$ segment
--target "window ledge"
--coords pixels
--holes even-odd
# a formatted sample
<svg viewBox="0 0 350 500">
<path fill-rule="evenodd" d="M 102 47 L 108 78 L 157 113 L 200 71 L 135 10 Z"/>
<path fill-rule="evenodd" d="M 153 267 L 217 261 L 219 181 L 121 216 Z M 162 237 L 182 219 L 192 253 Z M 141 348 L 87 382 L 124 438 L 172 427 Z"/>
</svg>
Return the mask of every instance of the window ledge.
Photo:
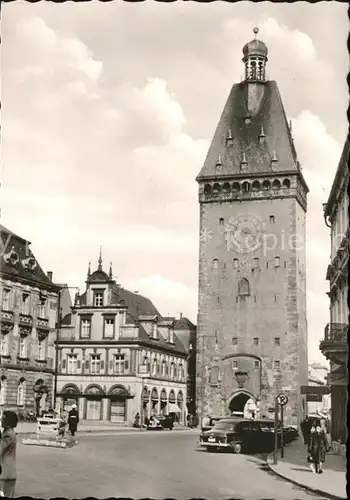
<svg viewBox="0 0 350 500">
<path fill-rule="evenodd" d="M 39 359 L 35 358 L 35 362 L 42 363 L 46 363 L 47 361 L 47 359 Z"/>
<path fill-rule="evenodd" d="M 24 357 L 20 356 L 17 356 L 17 359 L 21 361 L 29 361 L 29 357 L 25 356 Z"/>
<path fill-rule="evenodd" d="M 10 359 L 11 358 L 11 354 L 7 353 L 8 354 L 0 354 L 0 357 L 3 358 L 9 358 Z"/>
</svg>

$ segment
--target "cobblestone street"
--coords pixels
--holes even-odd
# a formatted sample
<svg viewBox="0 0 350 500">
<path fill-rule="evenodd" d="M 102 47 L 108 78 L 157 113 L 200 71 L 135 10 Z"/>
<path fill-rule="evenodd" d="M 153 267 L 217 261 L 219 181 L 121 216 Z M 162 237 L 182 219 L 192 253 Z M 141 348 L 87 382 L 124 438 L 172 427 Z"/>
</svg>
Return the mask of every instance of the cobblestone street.
<svg viewBox="0 0 350 500">
<path fill-rule="evenodd" d="M 322 497 L 307 492 L 267 472 L 264 463 L 256 457 L 240 455 L 208 453 L 196 445 L 197 432 L 185 431 L 180 433 L 169 432 L 120 435 L 92 435 L 80 436 L 78 446 L 65 450 L 21 445 L 19 437 L 18 452 L 18 478 L 16 495 L 46 498 L 51 497 L 82 498 L 90 496 L 101 498 L 113 497 L 190 498 L 200 497 L 221 499 L 226 498 L 299 500 L 308 500 Z"/>
</svg>

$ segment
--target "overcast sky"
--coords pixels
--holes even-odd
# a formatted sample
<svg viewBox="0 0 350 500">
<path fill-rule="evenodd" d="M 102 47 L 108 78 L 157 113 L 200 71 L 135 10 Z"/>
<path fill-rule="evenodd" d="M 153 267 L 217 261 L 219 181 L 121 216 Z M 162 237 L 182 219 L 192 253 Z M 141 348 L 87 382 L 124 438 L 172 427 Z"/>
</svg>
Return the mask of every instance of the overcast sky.
<svg viewBox="0 0 350 500">
<path fill-rule="evenodd" d="M 105 267 L 112 261 L 114 274 L 122 285 L 150 297 L 163 315 L 178 315 L 181 311 L 195 323 L 197 312 L 198 235 L 199 210 L 196 179 L 232 84 L 239 81 L 243 72 L 241 47 L 253 38 L 252 29 L 256 25 L 269 50 L 268 77 L 278 83 L 288 118 L 292 120 L 296 148 L 309 186 L 307 230 L 307 263 L 309 359 L 327 363 L 317 348 L 330 314 L 325 276 L 330 253 L 329 233 L 323 221 L 321 205 L 327 199 L 347 132 L 348 91 L 346 81 L 348 58 L 346 42 L 348 31 L 347 5 L 336 2 L 280 4 L 246 2 L 231 4 L 220 2 L 205 4 L 178 2 L 167 4 L 149 2 L 134 4 L 122 2 L 66 4 L 13 2 L 2 7 L 2 102 L 3 224 L 32 242 L 32 250 L 44 269 L 53 271 L 55 280 L 83 287 L 89 260 L 96 267 L 99 249 L 102 244 Z"/>
</svg>

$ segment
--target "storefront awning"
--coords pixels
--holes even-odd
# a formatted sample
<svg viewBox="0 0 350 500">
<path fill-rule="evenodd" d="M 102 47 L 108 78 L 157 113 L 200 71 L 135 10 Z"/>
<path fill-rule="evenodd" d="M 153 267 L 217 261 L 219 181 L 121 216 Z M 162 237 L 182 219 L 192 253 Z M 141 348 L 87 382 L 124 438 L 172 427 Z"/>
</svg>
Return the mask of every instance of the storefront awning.
<svg viewBox="0 0 350 500">
<path fill-rule="evenodd" d="M 167 409 L 168 413 L 181 413 L 181 410 L 177 404 L 173 403 L 169 403 Z"/>
</svg>

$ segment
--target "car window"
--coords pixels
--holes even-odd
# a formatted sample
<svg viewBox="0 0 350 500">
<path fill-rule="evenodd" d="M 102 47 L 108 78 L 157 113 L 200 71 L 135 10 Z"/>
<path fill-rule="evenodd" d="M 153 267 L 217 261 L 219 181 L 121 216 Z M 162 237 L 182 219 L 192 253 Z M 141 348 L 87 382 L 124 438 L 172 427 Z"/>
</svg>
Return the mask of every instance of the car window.
<svg viewBox="0 0 350 500">
<path fill-rule="evenodd" d="M 244 431 L 242 432 L 250 431 L 251 427 L 251 424 L 248 422 L 244 422 L 242 423 L 238 425 L 237 425 L 239 432 L 240 432 Z"/>
<path fill-rule="evenodd" d="M 221 430 L 228 430 L 233 431 L 235 427 L 235 424 L 230 422 L 218 422 L 214 427 L 215 431 L 216 429 Z"/>
</svg>

